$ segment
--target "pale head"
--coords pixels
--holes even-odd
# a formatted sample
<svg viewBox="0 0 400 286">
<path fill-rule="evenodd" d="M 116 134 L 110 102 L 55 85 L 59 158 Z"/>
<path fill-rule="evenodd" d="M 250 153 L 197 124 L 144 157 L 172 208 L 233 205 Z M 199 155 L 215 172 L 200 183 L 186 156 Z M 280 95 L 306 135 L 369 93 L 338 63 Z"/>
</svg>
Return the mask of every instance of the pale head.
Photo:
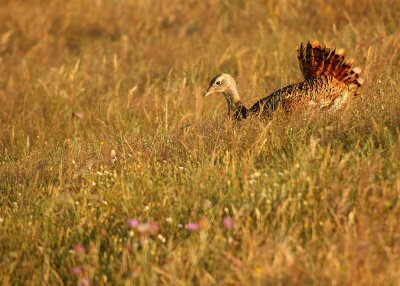
<svg viewBox="0 0 400 286">
<path fill-rule="evenodd" d="M 230 101 L 235 104 L 239 104 L 240 102 L 240 98 L 238 94 L 236 83 L 232 76 L 228 74 L 219 74 L 211 80 L 208 88 L 204 93 L 203 95 L 206 96 L 216 93 L 220 93 L 224 94 L 228 101 Z"/>
</svg>

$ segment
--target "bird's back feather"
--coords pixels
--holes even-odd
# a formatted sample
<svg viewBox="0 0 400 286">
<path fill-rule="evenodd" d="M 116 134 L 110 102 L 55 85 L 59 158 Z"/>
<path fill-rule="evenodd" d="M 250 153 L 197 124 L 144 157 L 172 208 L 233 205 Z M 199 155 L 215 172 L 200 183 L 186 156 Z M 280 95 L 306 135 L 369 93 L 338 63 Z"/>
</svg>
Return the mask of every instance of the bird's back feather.
<svg viewBox="0 0 400 286">
<path fill-rule="evenodd" d="M 354 59 L 352 59 L 345 61 L 345 51 L 342 49 L 334 49 L 332 50 L 324 45 L 317 41 L 312 42 L 314 43 L 309 42 L 306 44 L 301 43 L 297 51 L 297 55 L 301 72 L 306 80 L 311 78 L 323 76 L 331 76 L 337 80 L 349 85 L 355 85 L 356 88 L 360 87 L 364 81 L 360 76 L 361 70 L 359 67 L 353 68 Z"/>
</svg>

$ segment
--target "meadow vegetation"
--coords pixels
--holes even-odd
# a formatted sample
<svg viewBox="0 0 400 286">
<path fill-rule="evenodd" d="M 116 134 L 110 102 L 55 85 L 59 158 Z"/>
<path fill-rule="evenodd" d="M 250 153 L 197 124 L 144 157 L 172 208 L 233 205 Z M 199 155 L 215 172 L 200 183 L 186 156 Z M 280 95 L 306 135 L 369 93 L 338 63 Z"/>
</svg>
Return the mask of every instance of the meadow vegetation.
<svg viewBox="0 0 400 286">
<path fill-rule="evenodd" d="M 29 0 L 0 0 L 0 284 L 5 285 L 222 285 L 399 285 L 400 279 L 400 2 L 393 0 L 299 1 L 157 0 Z M 217 95 L 202 99 L 202 93 L 213 76 L 223 71 L 238 78 L 239 91 L 246 106 L 281 87 L 302 80 L 295 53 L 298 43 L 315 39 L 345 49 L 362 69 L 366 81 L 360 97 L 354 98 L 349 106 L 337 113 L 300 113 L 287 116 L 278 112 L 269 123 L 252 119 L 235 124 L 227 120 L 225 100 Z"/>
</svg>

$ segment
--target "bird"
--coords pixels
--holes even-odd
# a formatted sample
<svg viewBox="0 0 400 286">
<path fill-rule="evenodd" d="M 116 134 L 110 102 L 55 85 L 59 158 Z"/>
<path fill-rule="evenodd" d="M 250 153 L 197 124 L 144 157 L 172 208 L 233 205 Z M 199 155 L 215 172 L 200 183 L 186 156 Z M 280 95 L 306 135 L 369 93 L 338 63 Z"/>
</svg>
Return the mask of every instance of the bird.
<svg viewBox="0 0 400 286">
<path fill-rule="evenodd" d="M 345 49 L 331 49 L 318 41 L 311 42 L 309 41 L 305 44 L 301 43 L 297 49 L 297 57 L 300 69 L 304 78 L 304 81 L 286 86 L 259 100 L 250 108 L 246 108 L 243 104 L 239 95 L 235 79 L 229 74 L 225 73 L 219 74 L 210 81 L 209 86 L 202 96 L 208 96 L 212 94 L 219 93 L 224 95 L 226 99 L 228 108 L 228 115 L 235 120 L 241 120 L 255 115 L 261 119 L 267 119 L 271 118 L 274 112 L 281 105 L 286 113 L 289 113 L 300 106 L 306 106 L 323 110 L 331 110 L 336 111 L 342 108 L 351 97 L 359 95 L 359 89 L 364 83 L 364 79 L 360 77 L 361 72 L 361 68 L 357 67 L 353 67 L 354 59 L 345 60 Z"/>
</svg>

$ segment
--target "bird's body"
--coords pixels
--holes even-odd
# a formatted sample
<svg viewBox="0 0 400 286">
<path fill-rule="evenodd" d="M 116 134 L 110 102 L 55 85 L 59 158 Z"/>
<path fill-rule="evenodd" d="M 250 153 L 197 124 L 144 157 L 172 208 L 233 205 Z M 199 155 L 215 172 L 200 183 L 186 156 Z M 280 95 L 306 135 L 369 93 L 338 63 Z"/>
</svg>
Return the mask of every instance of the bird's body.
<svg viewBox="0 0 400 286">
<path fill-rule="evenodd" d="M 305 45 L 301 44 L 298 50 L 298 55 L 299 65 L 305 79 L 302 82 L 290 85 L 276 91 L 268 96 L 257 101 L 251 108 L 247 109 L 241 102 L 237 89 L 235 80 L 228 74 L 222 74 L 217 76 L 212 80 L 208 89 L 204 94 L 207 95 L 217 92 L 224 94 L 227 100 L 228 106 L 228 112 L 234 119 L 239 120 L 252 116 L 257 116 L 261 118 L 269 118 L 280 105 L 287 113 L 302 106 L 308 106 L 321 109 L 331 109 L 336 110 L 341 108 L 351 96 L 357 95 L 358 88 L 363 84 L 363 80 L 359 76 L 361 68 L 352 68 L 353 60 L 344 61 L 344 50 L 331 50 L 317 42 L 311 43 L 309 42 Z"/>
</svg>

